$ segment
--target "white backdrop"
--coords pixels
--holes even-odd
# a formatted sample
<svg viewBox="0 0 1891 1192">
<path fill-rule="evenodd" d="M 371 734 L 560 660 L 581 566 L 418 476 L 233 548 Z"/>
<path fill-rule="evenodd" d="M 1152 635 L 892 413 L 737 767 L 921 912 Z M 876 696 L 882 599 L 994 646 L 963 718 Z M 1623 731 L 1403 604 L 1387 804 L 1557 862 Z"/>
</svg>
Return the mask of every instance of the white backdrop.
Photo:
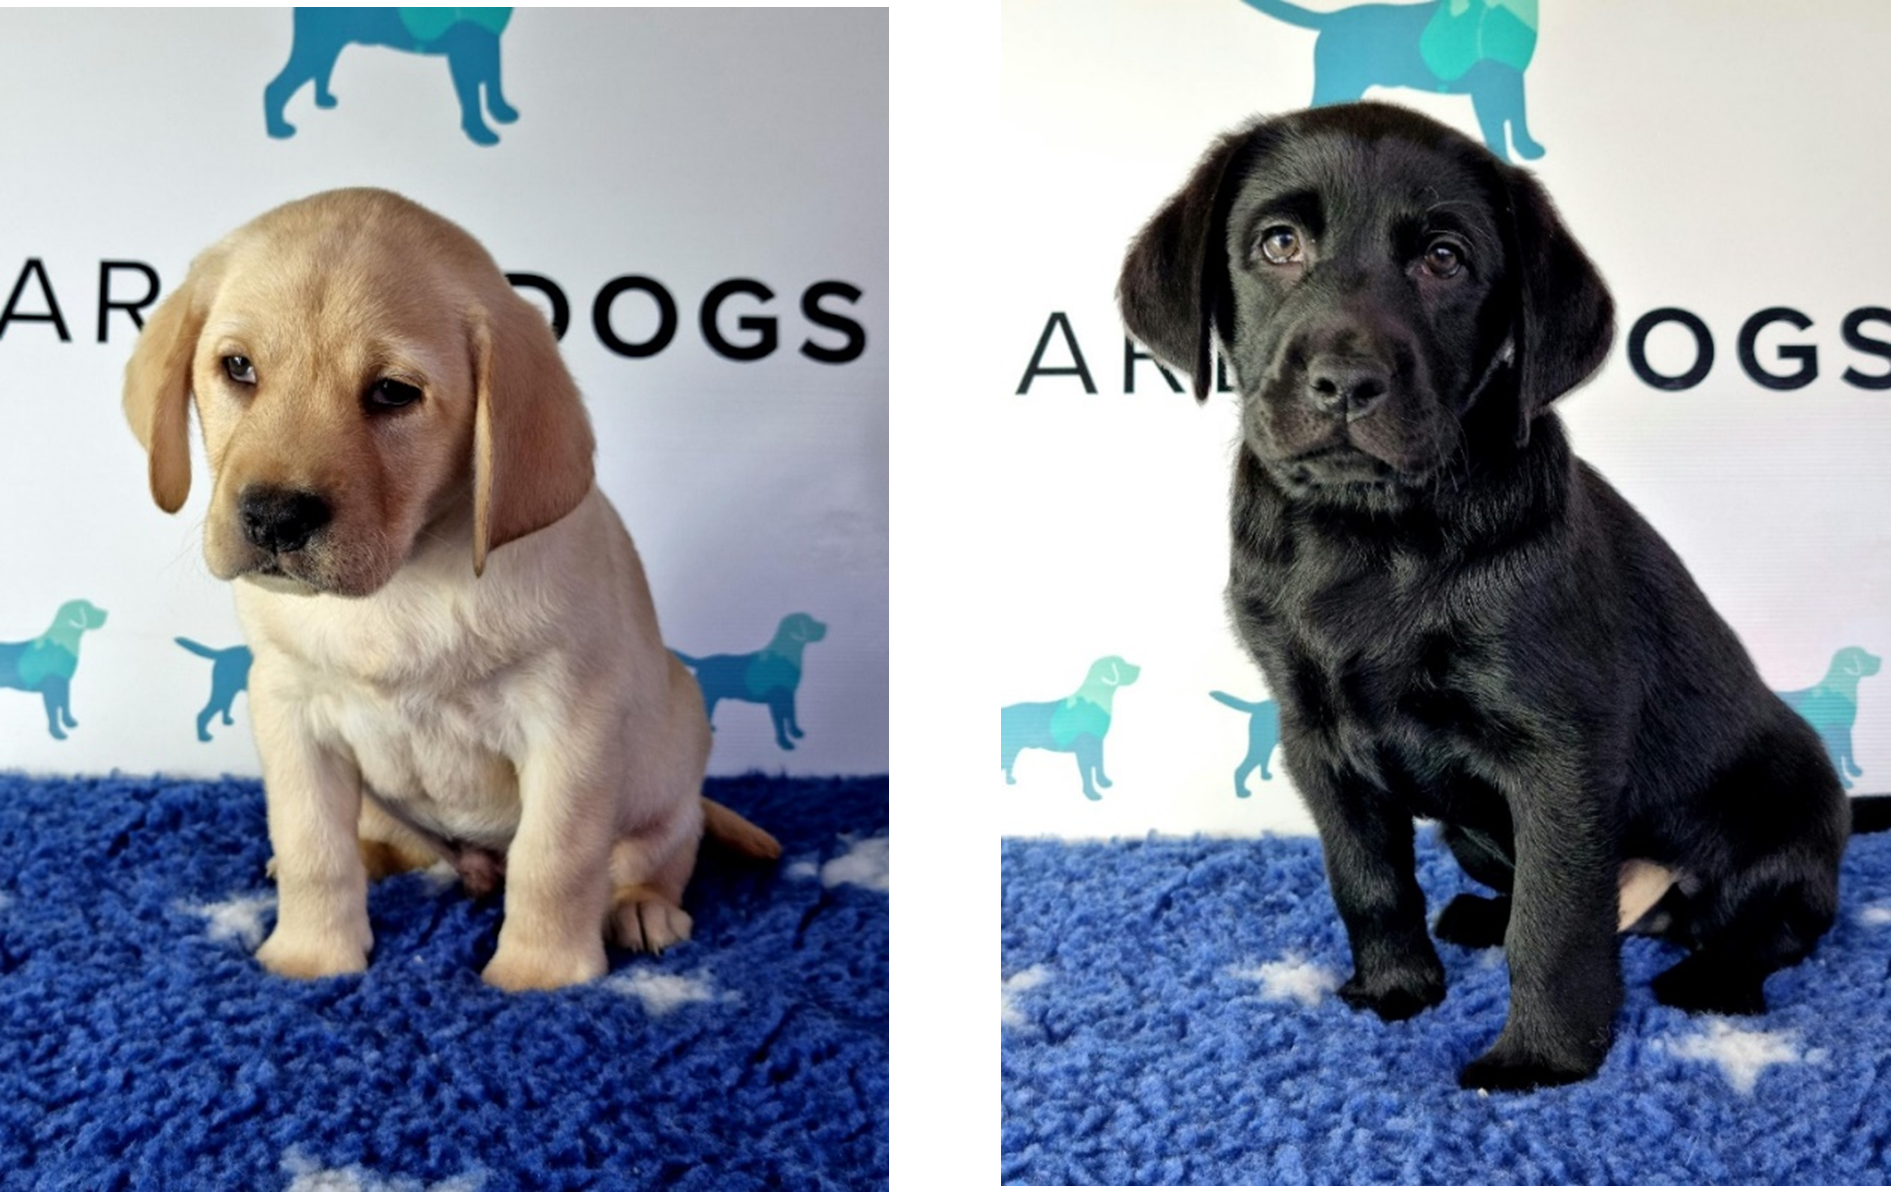
<svg viewBox="0 0 1891 1192">
<path fill-rule="evenodd" d="M 805 738 L 784 752 L 760 703 L 721 703 L 711 772 L 878 773 L 887 771 L 887 19 L 884 10 L 516 10 L 499 37 L 504 94 L 520 115 L 484 147 L 467 137 L 444 57 L 350 44 L 332 65 L 333 109 L 320 110 L 306 85 L 285 106 L 293 137 L 266 134 L 264 89 L 291 58 L 291 11 L 276 9 L 0 12 L 0 644 L 34 640 L 74 598 L 106 610 L 106 623 L 84 635 L 71 687 L 76 729 L 54 740 L 38 694 L 9 686 L 0 657 L 0 766 L 42 771 L 256 772 L 244 700 L 200 742 L 195 720 L 211 694 L 211 664 L 174 644 L 178 635 L 220 648 L 241 642 L 227 590 L 204 571 L 198 539 L 207 486 L 174 518 L 157 511 L 146 492 L 144 463 L 119 411 L 120 376 L 136 329 L 125 311 L 100 312 L 103 262 L 142 262 L 171 289 L 195 253 L 263 209 L 331 186 L 378 185 L 401 191 L 469 228 L 507 271 L 551 278 L 571 309 L 563 350 L 586 395 L 599 438 L 598 475 L 644 553 L 667 642 L 687 655 L 742 654 L 767 647 L 784 617 L 804 612 L 826 626 L 826 638 L 806 646 L 797 703 Z M 635 359 L 611 350 L 593 323 L 594 300 L 615 278 L 655 278 L 676 304 L 675 337 L 656 354 Z M 753 318 L 772 319 L 778 346 L 760 360 L 734 360 L 712 349 L 698 323 L 706 295 L 732 278 L 761 282 L 774 297 L 731 296 L 715 317 L 723 338 L 738 346 L 761 342 Z M 635 345 L 659 328 L 654 300 L 630 290 L 609 306 L 611 335 Z M 110 297 L 135 305 L 149 284 L 136 268 L 110 271 Z M 807 344 L 851 358 L 827 364 L 802 352 Z M 808 315 L 803 294 L 831 286 Z"/>
<path fill-rule="evenodd" d="M 1840 650 L 1891 651 L 1891 392 L 1848 384 L 1843 373 L 1886 374 L 1885 352 L 1848 346 L 1843 323 L 1858 308 L 1891 306 L 1891 173 L 1867 131 L 1891 97 L 1880 51 L 1891 37 L 1891 7 L 1864 1 L 1791 6 L 1718 0 L 1541 0 L 1540 35 L 1524 75 L 1530 133 L 1547 151 L 1531 163 L 1613 288 L 1620 324 L 1616 348 L 1597 379 L 1561 404 L 1576 447 L 1668 537 L 1779 692 L 1817 686 Z M 1031 749 L 1018 756 L 1015 786 L 991 780 L 1004 833 L 1091 836 L 1169 832 L 1311 831 L 1276 756 L 1273 781 L 1250 775 L 1251 798 L 1236 798 L 1233 775 L 1248 749 L 1248 717 L 1210 699 L 1214 689 L 1258 701 L 1266 692 L 1226 623 L 1227 497 L 1236 431 L 1234 399 L 1215 395 L 1202 410 L 1141 362 L 1127 391 L 1123 333 L 1111 298 L 1124 247 L 1218 133 L 1256 114 L 1305 106 L 1314 95 L 1314 33 L 1234 0 L 1031 0 L 1003 8 L 1002 216 L 995 257 L 1008 265 L 992 301 L 987 401 L 994 528 L 983 559 L 1002 607 L 979 661 L 991 707 L 1070 696 L 1095 660 L 1116 655 L 1141 668 L 1135 684 L 1117 689 L 1104 758 L 1114 786 L 1086 800 L 1072 755 Z M 1630 367 L 1623 338 L 1641 315 L 1669 306 L 1697 315 L 1714 338 L 1715 362 L 1703 382 L 1681 392 L 1654 387 Z M 1860 681 L 1853 739 L 1857 791 L 1891 790 L 1891 668 Z M 1795 390 L 1763 387 L 1742 366 L 1737 345 L 1744 322 L 1767 307 L 1792 307 L 1812 320 L 1807 330 L 1774 323 L 1757 335 L 1756 365 L 1780 376 L 1796 372 L 1793 345 L 1816 349 L 1818 377 Z M 1468 97 L 1377 86 L 1367 96 L 1408 105 L 1479 135 Z M 1672 377 L 1695 359 L 1687 332 L 1668 322 L 1647 337 L 1648 365 Z M 1046 327 L 1054 327 L 1041 366 L 1074 369 L 1073 340 L 1097 392 L 1073 374 L 1038 375 L 1019 393 Z M 1860 325 L 1861 338 L 1891 340 L 1890 316 Z M 1328 13 L 1350 4 L 1308 0 L 1303 8 Z"/>
</svg>

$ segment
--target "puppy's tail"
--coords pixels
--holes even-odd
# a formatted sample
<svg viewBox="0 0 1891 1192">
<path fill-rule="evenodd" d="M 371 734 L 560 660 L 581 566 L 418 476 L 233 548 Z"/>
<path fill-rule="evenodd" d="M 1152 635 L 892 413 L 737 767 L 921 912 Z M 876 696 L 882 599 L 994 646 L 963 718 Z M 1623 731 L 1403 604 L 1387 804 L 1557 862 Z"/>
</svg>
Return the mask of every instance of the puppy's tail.
<svg viewBox="0 0 1891 1192">
<path fill-rule="evenodd" d="M 221 652 L 184 637 L 179 636 L 174 639 L 177 644 L 192 653 L 213 660 L 219 657 Z"/>
<path fill-rule="evenodd" d="M 747 856 L 764 860 L 777 860 L 783 851 L 778 841 L 770 834 L 732 810 L 705 797 L 703 801 L 705 834 L 732 849 Z"/>
<path fill-rule="evenodd" d="M 1891 794 L 1858 795 L 1850 799 L 1852 818 L 1852 833 L 1857 834 L 1872 833 L 1891 829 Z"/>
</svg>

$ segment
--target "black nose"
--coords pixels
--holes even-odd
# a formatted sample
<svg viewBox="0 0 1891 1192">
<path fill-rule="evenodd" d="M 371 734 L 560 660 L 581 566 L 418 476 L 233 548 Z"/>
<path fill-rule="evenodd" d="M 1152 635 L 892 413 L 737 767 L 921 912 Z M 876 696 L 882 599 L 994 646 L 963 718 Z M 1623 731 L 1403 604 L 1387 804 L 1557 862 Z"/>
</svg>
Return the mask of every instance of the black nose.
<svg viewBox="0 0 1891 1192">
<path fill-rule="evenodd" d="M 332 509 L 325 499 L 313 492 L 264 487 L 250 487 L 242 493 L 239 502 L 239 512 L 247 540 L 260 549 L 274 553 L 286 553 L 300 549 L 332 519 Z"/>
<path fill-rule="evenodd" d="M 1306 387 L 1309 400 L 1321 412 L 1351 420 L 1366 417 L 1388 395 L 1391 373 L 1387 365 L 1373 357 L 1322 355 L 1311 361 L 1306 374 Z"/>
</svg>

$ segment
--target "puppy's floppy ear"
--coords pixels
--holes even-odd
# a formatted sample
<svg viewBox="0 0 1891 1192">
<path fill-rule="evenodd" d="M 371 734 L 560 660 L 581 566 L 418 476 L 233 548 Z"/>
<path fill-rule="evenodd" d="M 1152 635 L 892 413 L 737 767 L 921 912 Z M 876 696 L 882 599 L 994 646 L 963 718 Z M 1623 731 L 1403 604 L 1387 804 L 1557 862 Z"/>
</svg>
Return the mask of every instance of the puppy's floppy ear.
<svg viewBox="0 0 1891 1192">
<path fill-rule="evenodd" d="M 1232 296 L 1228 282 L 1224 233 L 1230 197 L 1223 183 L 1233 162 L 1252 138 L 1255 126 L 1222 135 L 1201 159 L 1185 185 L 1150 219 L 1133 241 L 1120 273 L 1117 296 L 1123 319 L 1131 334 L 1165 362 L 1190 371 L 1196 398 L 1204 401 L 1212 381 L 1215 327 L 1232 330 Z"/>
<path fill-rule="evenodd" d="M 1544 188 L 1526 171 L 1506 167 L 1511 216 L 1512 254 L 1516 274 L 1518 313 L 1513 335 L 1518 377 L 1517 446 L 1527 445 L 1531 420 L 1549 403 L 1586 381 L 1606 359 L 1614 334 L 1613 301 L 1597 269 L 1564 226 Z"/>
<path fill-rule="evenodd" d="M 482 574 L 489 551 L 552 524 L 578 506 L 593 484 L 594 438 L 581 396 L 563 362 L 552 329 L 535 306 L 507 290 L 470 315 L 475 396 L 474 427 L 474 570 Z"/>
<path fill-rule="evenodd" d="M 122 407 L 136 437 L 149 455 L 149 488 L 157 506 L 174 514 L 186 500 L 191 484 L 188 433 L 192 358 L 205 321 L 213 264 L 211 258 L 198 258 L 182 285 L 160 303 L 143 327 L 126 367 Z"/>
</svg>

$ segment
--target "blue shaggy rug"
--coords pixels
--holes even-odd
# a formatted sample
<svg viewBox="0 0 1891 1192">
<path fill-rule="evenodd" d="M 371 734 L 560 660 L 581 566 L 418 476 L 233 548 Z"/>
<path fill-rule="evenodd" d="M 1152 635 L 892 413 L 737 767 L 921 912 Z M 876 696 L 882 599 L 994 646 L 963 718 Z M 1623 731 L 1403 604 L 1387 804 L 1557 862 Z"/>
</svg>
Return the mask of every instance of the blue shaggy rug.
<svg viewBox="0 0 1891 1192">
<path fill-rule="evenodd" d="M 1497 1036 L 1509 994 L 1501 953 L 1439 944 L 1449 988 L 1444 1004 L 1398 1024 L 1353 1011 L 1332 992 L 1352 972 L 1345 937 L 1327 890 L 1317 840 L 1288 837 L 1256 841 L 1160 840 L 1089 845 L 1012 839 L 1003 845 L 1003 1180 L 1031 1184 L 1884 1184 L 1891 1166 L 1891 835 L 1856 838 L 1844 864 L 1842 917 L 1811 959 L 1768 980 L 1769 1013 L 1751 1020 L 1696 1017 L 1654 1003 L 1648 983 L 1681 953 L 1647 938 L 1624 941 L 1627 998 L 1610 1055 L 1596 1080 L 1522 1095 L 1459 1091 L 1455 1075 Z M 1428 832 L 1421 834 L 1420 879 L 1434 912 L 1469 882 Z"/>
<path fill-rule="evenodd" d="M 887 780 L 712 779 L 708 793 L 773 831 L 786 850 L 778 868 L 707 849 L 685 902 L 695 919 L 695 938 L 658 958 L 613 954 L 609 977 L 554 994 L 500 995 L 478 981 L 502 917 L 497 901 L 471 902 L 452 881 L 426 872 L 380 882 L 369 898 L 377 945 L 367 974 L 300 984 L 268 975 L 248 955 L 274 918 L 260 786 L 250 781 L 197 782 L 125 777 L 49 780 L 0 773 L 0 1186 L 48 1189 L 343 1189 L 462 1192 L 514 1189 L 853 1189 L 886 1186 L 888 1169 Z"/>
</svg>

